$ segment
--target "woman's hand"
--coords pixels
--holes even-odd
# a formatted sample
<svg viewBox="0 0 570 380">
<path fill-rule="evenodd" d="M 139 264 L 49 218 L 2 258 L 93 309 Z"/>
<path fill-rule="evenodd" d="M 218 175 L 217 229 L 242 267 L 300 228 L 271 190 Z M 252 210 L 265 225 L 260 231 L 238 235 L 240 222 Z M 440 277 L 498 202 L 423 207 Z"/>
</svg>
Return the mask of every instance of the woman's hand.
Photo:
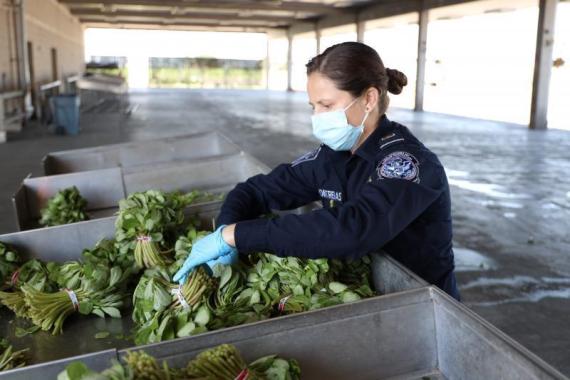
<svg viewBox="0 0 570 380">
<path fill-rule="evenodd" d="M 196 242 L 193 246 L 190 254 L 178 272 L 173 276 L 173 281 L 183 284 L 189 274 L 194 268 L 203 264 L 208 264 L 211 268 L 218 263 L 232 263 L 237 257 L 237 250 L 235 247 L 235 240 L 232 235 L 235 229 L 235 224 L 228 227 L 224 225 L 220 226 L 216 231 L 204 237 Z M 222 235 L 227 228 L 228 241 L 233 244 L 230 244 L 226 241 Z"/>
<path fill-rule="evenodd" d="M 222 236 L 225 242 L 229 245 L 235 248 L 236 244 L 235 243 L 235 228 L 236 224 L 234 223 L 222 229 Z"/>
</svg>

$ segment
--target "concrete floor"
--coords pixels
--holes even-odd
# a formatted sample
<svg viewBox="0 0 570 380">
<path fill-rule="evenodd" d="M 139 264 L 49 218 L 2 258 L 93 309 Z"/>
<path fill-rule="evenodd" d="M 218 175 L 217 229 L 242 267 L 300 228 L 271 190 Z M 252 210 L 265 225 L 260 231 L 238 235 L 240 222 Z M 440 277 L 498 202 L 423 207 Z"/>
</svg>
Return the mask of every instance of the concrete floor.
<svg viewBox="0 0 570 380">
<path fill-rule="evenodd" d="M 465 304 L 564 373 L 570 376 L 570 259 L 570 162 L 570 132 L 560 131 L 537 132 L 515 125 L 403 110 L 390 110 L 389 117 L 406 125 L 438 155 L 446 168 L 452 189 L 454 231 L 459 283 Z M 115 107 L 105 105 L 82 116 L 82 134 L 76 137 L 55 136 L 39 126 L 31 126 L 7 144 L 0 145 L 1 176 L 0 181 L 0 233 L 16 231 L 10 197 L 26 174 L 43 175 L 40 162 L 43 155 L 51 151 L 185 134 L 215 129 L 224 133 L 249 152 L 270 166 L 292 160 L 318 144 L 311 135 L 310 111 L 305 94 L 257 91 L 217 91 L 155 90 L 130 94 L 130 101 L 136 110 L 127 117 Z"/>
</svg>

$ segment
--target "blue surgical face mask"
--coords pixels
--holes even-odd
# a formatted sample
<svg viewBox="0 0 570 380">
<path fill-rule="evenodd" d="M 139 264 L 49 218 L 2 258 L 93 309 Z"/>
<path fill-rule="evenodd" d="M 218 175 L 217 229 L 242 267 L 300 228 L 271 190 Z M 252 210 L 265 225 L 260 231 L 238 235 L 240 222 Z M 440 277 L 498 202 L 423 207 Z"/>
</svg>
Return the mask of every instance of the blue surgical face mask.
<svg viewBox="0 0 570 380">
<path fill-rule="evenodd" d="M 333 111 L 316 114 L 312 116 L 313 135 L 323 143 L 336 151 L 348 151 L 356 144 L 363 132 L 365 122 L 370 112 L 366 113 L 360 125 L 356 127 L 349 124 L 347 118 L 345 111 L 349 109 L 354 104 L 358 98 L 356 98 L 345 108 Z"/>
</svg>

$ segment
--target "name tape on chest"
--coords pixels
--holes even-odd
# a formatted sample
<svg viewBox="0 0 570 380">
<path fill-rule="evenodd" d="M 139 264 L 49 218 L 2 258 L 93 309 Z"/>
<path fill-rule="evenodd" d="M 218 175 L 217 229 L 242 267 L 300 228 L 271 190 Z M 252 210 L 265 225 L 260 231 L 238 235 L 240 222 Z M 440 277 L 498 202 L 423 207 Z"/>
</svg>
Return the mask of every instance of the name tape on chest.
<svg viewBox="0 0 570 380">
<path fill-rule="evenodd" d="M 321 198 L 328 199 L 340 202 L 342 202 L 342 192 L 334 191 L 333 190 L 319 189 L 318 191 Z"/>
<path fill-rule="evenodd" d="M 379 179 L 402 179 L 412 181 L 418 184 L 420 180 L 419 171 L 419 162 L 411 153 L 400 151 L 391 153 L 384 158 L 382 160 L 378 165 L 376 171 Z"/>
<path fill-rule="evenodd" d="M 305 162 L 315 160 L 318 156 L 322 148 L 323 147 L 318 147 L 318 148 L 312 151 L 306 153 L 300 157 L 295 160 L 291 163 L 292 167 L 293 167 Z"/>
</svg>

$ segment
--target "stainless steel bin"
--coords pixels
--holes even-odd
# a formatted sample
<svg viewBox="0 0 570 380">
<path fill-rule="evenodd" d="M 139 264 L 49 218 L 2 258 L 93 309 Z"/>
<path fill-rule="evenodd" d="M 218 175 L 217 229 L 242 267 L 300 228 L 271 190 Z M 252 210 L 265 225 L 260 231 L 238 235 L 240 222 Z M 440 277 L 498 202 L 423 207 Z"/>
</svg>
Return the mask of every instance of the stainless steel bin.
<svg viewBox="0 0 570 380">
<path fill-rule="evenodd" d="M 161 139 L 140 141 L 56 152 L 50 153 L 43 158 L 44 175 L 51 175 L 118 167 L 142 166 L 154 163 L 182 160 L 189 160 L 215 156 L 239 153 L 240 148 L 223 135 L 217 132 L 204 132 L 189 135 L 169 137 Z"/>
<path fill-rule="evenodd" d="M 225 343 L 235 344 L 247 361 L 271 354 L 297 359 L 301 365 L 303 379 L 426 379 L 518 379 L 567 379 L 562 374 L 467 308 L 435 287 L 423 288 L 377 297 L 349 304 L 273 319 L 190 337 L 135 348 L 144 351 L 172 365 L 181 367 L 203 350 Z M 123 356 L 127 350 L 120 350 L 119 355 Z"/>
<path fill-rule="evenodd" d="M 20 230 L 37 229 L 41 210 L 58 191 L 71 186 L 76 186 L 87 201 L 87 212 L 91 219 L 95 219 L 112 215 L 118 210 L 118 201 L 133 192 L 154 189 L 169 191 L 179 190 L 186 191 L 197 189 L 215 192 L 223 192 L 231 190 L 237 183 L 257 174 L 270 172 L 269 168 L 251 155 L 241 152 L 236 154 L 192 160 L 163 162 L 140 166 L 104 169 L 50 176 L 26 178 L 13 197 L 13 205 Z"/>
</svg>

